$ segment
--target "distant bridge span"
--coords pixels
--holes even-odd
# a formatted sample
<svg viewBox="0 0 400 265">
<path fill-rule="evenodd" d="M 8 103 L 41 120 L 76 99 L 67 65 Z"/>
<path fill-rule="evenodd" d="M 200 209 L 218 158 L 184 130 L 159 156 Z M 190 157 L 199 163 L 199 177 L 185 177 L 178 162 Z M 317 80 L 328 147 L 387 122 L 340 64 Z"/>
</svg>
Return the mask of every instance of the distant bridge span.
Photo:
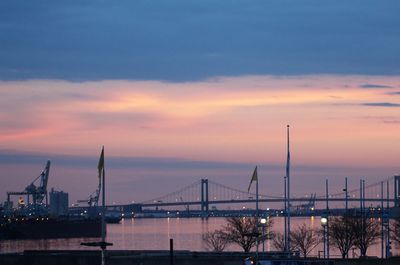
<svg viewBox="0 0 400 265">
<path fill-rule="evenodd" d="M 150 207 L 182 206 L 186 207 L 193 206 L 200 206 L 202 211 L 209 211 L 209 205 L 238 204 L 248 204 L 255 203 L 256 197 L 255 193 L 250 193 L 233 188 L 227 186 L 207 179 L 202 179 L 179 190 L 160 197 L 139 203 L 143 208 Z M 386 208 L 390 205 L 400 207 L 400 176 L 395 176 L 382 181 L 364 187 L 364 194 L 363 201 L 376 204 L 381 204 L 384 202 Z M 313 194 L 309 197 L 292 197 L 290 201 L 294 204 L 290 207 L 314 207 L 315 202 L 326 202 L 330 203 L 337 202 L 343 203 L 360 202 L 360 188 L 346 191 L 344 190 L 338 193 L 319 195 Z M 285 200 L 283 196 L 259 195 L 259 202 L 264 203 L 283 203 Z"/>
<path fill-rule="evenodd" d="M 149 210 L 162 208 L 160 211 L 168 211 L 163 207 L 182 207 L 186 208 L 186 214 L 193 210 L 196 214 L 200 211 L 202 215 L 207 216 L 210 210 L 208 206 L 223 205 L 230 206 L 236 204 L 246 205 L 247 210 L 251 210 L 248 205 L 255 204 L 257 195 L 226 186 L 207 179 L 201 179 L 181 189 L 160 197 L 138 203 L 113 205 L 107 205 L 108 210 L 112 211 L 116 210 L 130 214 L 142 211 L 142 208 Z M 291 197 L 291 206 L 294 210 L 294 212 L 303 213 L 311 212 L 315 214 L 317 212 L 329 208 L 329 209 L 344 210 L 343 204 L 349 205 L 349 210 L 363 204 L 365 208 L 365 201 L 379 209 L 382 207 L 387 209 L 391 208 L 400 213 L 400 176 L 394 176 L 383 181 L 365 186 L 362 199 L 360 189 L 356 189 L 335 193 L 320 195 L 312 194 L 308 197 Z M 264 203 L 263 208 L 267 203 L 269 208 L 276 209 L 276 204 L 281 204 L 283 206 L 285 199 L 282 195 L 278 196 L 266 195 L 259 195 L 259 202 Z M 88 206 L 74 207 L 71 210 L 78 212 L 84 212 Z M 327 205 L 322 207 L 315 207 L 315 202 L 319 202 Z M 235 212 L 239 210 L 227 210 Z M 239 207 L 241 211 L 245 208 Z M 174 208 L 170 210 L 181 210 Z M 338 203 L 344 203 L 339 206 Z"/>
<path fill-rule="evenodd" d="M 145 203 L 141 203 L 142 207 L 155 207 L 170 206 L 174 206 L 201 205 L 202 203 L 201 201 L 197 201 L 181 202 L 163 202 Z M 255 199 L 245 199 L 241 200 L 218 200 L 208 201 L 208 205 L 223 204 L 247 203 L 255 203 Z M 272 203 L 284 202 L 284 198 L 274 199 L 259 199 L 259 202 Z M 291 202 L 309 202 L 311 198 L 291 198 Z M 329 198 L 328 201 L 331 202 L 344 202 L 347 200 L 344 198 Z M 365 202 L 376 202 L 380 203 L 382 199 L 376 198 L 365 198 Z M 359 198 L 348 198 L 347 201 L 350 202 L 359 202 Z M 326 199 L 322 198 L 315 198 L 315 202 L 326 202 Z M 390 200 L 384 199 L 385 204 L 388 201 L 392 203 L 396 200 L 392 199 L 388 199 Z"/>
</svg>

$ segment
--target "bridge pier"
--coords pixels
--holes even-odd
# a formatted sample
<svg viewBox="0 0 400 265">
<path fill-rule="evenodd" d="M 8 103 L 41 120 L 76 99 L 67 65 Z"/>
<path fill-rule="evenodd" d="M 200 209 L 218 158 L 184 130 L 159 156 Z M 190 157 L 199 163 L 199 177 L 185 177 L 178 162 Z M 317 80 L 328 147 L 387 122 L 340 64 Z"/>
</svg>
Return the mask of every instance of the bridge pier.
<svg viewBox="0 0 400 265">
<path fill-rule="evenodd" d="M 399 207 L 400 205 L 400 175 L 396 175 L 395 177 L 394 175 L 394 205 L 395 207 Z"/>
<path fill-rule="evenodd" d="M 209 204 L 208 187 L 208 179 L 201 179 L 201 210 L 203 214 L 204 215 L 208 215 L 209 208 Z"/>
</svg>

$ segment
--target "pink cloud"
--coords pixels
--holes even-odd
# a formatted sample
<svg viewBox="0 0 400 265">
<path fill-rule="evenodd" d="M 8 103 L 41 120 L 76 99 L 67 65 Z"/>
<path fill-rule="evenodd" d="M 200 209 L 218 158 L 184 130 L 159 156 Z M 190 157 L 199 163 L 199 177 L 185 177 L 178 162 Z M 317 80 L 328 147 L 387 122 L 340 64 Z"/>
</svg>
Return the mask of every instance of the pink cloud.
<svg viewBox="0 0 400 265">
<path fill-rule="evenodd" d="M 219 78 L 198 82 L 174 83 L 154 81 L 109 81 L 74 83 L 62 81 L 35 80 L 22 82 L 0 82 L 1 123 L 6 124 L 0 132 L 0 147 L 35 151 L 44 149 L 52 152 L 70 154 L 92 154 L 100 145 L 105 144 L 113 155 L 118 155 L 182 157 L 223 161 L 248 162 L 256 161 L 271 162 L 281 161 L 284 154 L 284 126 L 288 123 L 293 124 L 294 142 L 294 153 L 297 157 L 297 163 L 317 162 L 351 165 L 377 161 L 381 164 L 395 164 L 396 150 L 392 148 L 397 139 L 398 132 L 396 123 L 384 123 L 378 120 L 365 120 L 364 116 L 396 116 L 396 108 L 376 108 L 360 105 L 371 102 L 386 102 L 389 98 L 394 104 L 396 99 L 387 94 L 399 81 L 397 77 L 341 76 L 320 76 L 277 77 L 271 76 L 247 76 L 232 78 Z M 363 89 L 360 84 L 385 84 L 389 88 Z M 380 160 L 383 155 L 388 158 Z"/>
</svg>

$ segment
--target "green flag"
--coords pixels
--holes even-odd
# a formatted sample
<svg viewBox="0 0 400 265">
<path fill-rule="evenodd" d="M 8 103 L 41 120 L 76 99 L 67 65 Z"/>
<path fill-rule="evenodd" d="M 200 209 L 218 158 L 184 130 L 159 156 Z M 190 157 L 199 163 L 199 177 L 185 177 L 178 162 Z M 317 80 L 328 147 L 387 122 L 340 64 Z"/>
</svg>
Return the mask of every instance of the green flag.
<svg viewBox="0 0 400 265">
<path fill-rule="evenodd" d="M 99 178 L 101 178 L 101 174 L 104 168 L 104 147 L 103 145 L 100 157 L 98 164 L 98 170 Z"/>
<path fill-rule="evenodd" d="M 258 181 L 257 166 L 255 168 L 251 179 L 250 182 L 248 189 L 248 193 L 250 191 L 251 185 L 253 181 Z"/>
</svg>

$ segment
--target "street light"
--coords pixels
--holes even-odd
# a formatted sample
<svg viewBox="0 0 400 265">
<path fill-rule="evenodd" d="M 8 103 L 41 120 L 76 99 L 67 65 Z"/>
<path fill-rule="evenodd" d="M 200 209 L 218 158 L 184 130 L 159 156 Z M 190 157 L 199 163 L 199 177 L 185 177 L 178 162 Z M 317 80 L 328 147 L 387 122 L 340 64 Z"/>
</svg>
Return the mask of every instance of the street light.
<svg viewBox="0 0 400 265">
<path fill-rule="evenodd" d="M 323 250 L 324 260 L 326 257 L 326 248 L 327 250 L 326 245 L 326 229 L 328 222 L 328 221 L 327 217 L 323 216 L 322 215 L 320 222 L 321 220 L 321 225 L 323 228 Z"/>
<path fill-rule="evenodd" d="M 263 238 L 262 245 L 262 250 L 264 255 L 265 251 L 265 231 L 267 220 L 266 218 L 262 218 L 260 219 L 260 223 L 262 226 L 262 240 Z"/>
</svg>

